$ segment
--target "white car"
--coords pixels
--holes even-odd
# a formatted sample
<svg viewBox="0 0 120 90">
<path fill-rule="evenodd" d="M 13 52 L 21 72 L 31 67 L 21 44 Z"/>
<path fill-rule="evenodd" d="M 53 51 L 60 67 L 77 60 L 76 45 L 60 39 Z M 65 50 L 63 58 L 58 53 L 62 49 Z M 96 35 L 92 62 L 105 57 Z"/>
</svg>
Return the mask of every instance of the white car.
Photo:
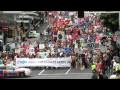
<svg viewBox="0 0 120 90">
<path fill-rule="evenodd" d="M 30 76 L 32 72 L 31 69 L 27 68 L 20 68 L 12 65 L 11 67 L 11 65 L 7 65 L 7 66 L 0 67 L 1 70 L 3 70 L 3 76 L 6 77 L 21 77 Z"/>
</svg>

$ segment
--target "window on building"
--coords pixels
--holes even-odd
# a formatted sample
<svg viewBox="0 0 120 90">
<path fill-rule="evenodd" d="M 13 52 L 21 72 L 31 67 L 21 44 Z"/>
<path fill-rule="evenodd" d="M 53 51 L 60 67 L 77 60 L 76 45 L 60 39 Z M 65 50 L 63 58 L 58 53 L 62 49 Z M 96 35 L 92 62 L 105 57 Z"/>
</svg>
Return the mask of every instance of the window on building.
<svg viewBox="0 0 120 90">
<path fill-rule="evenodd" d="M 1 36 L 3 34 L 1 30 L 0 33 Z"/>
</svg>

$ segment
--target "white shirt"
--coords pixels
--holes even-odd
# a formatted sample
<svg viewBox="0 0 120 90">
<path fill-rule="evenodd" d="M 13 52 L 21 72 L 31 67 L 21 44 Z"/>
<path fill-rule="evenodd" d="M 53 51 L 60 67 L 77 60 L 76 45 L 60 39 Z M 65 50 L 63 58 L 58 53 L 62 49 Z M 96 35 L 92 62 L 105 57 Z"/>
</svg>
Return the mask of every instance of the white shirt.
<svg viewBox="0 0 120 90">
<path fill-rule="evenodd" d="M 59 52 L 62 50 L 58 49 L 58 53 Z"/>
<path fill-rule="evenodd" d="M 116 79 L 116 75 L 112 75 L 111 74 L 110 79 Z"/>
<path fill-rule="evenodd" d="M 114 68 L 117 64 L 115 61 L 113 64 L 113 66 Z"/>
<path fill-rule="evenodd" d="M 64 55 L 63 54 L 63 52 L 60 52 L 60 56 Z"/>
</svg>

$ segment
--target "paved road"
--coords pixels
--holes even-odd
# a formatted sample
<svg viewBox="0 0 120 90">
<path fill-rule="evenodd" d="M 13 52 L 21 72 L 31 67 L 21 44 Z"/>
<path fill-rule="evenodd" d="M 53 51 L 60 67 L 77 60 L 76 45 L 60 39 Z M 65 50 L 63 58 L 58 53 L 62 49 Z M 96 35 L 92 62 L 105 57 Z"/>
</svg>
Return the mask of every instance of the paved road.
<svg viewBox="0 0 120 90">
<path fill-rule="evenodd" d="M 10 78 L 13 79 L 91 79 L 92 74 L 90 70 L 89 69 L 82 71 L 79 69 L 75 69 L 67 68 L 65 69 L 42 69 L 32 70 L 32 73 L 30 77 L 20 78 Z"/>
</svg>

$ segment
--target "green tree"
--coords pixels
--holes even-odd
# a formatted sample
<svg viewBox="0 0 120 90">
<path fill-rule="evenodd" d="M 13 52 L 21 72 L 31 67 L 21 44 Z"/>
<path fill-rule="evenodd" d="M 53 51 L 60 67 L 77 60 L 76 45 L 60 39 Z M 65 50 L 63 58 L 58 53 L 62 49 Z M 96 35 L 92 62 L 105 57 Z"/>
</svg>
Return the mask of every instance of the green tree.
<svg viewBox="0 0 120 90">
<path fill-rule="evenodd" d="M 114 32 L 119 29 L 119 13 L 102 13 L 100 17 L 103 21 L 103 25 L 110 29 L 113 33 Z"/>
</svg>

